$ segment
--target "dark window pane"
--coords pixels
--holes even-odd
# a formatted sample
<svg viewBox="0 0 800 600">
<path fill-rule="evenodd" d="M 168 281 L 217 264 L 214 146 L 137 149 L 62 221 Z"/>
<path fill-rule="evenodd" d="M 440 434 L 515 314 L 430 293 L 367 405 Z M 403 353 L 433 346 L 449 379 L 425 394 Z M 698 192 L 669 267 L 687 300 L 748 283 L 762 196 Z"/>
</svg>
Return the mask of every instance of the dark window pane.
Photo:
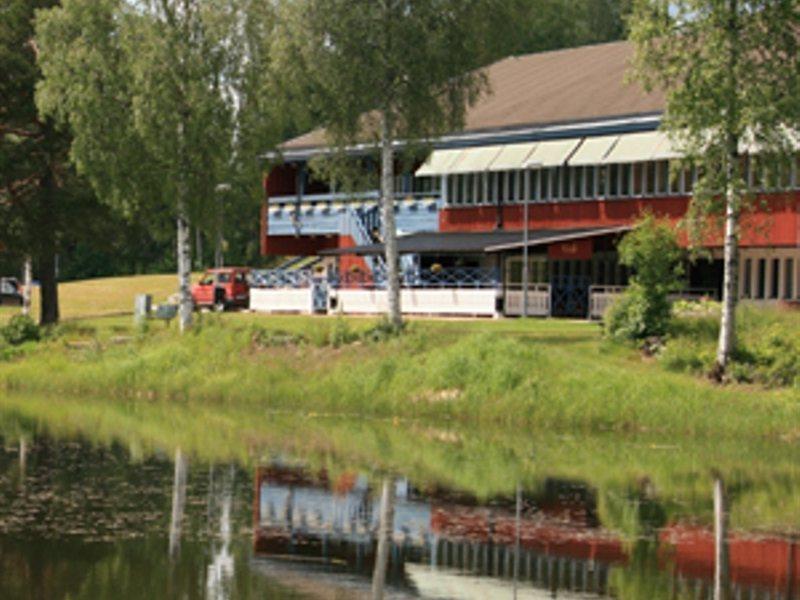
<svg viewBox="0 0 800 600">
<path fill-rule="evenodd" d="M 610 165 L 609 174 L 609 183 L 608 188 L 609 190 L 608 195 L 611 197 L 617 197 L 619 194 L 619 165 Z"/>
<path fill-rule="evenodd" d="M 758 279 L 757 289 L 757 293 L 756 297 L 759 299 L 762 299 L 766 297 L 766 259 L 758 259 L 758 271 L 757 275 Z"/>
<path fill-rule="evenodd" d="M 771 283 L 771 289 L 770 298 L 775 299 L 779 298 L 779 286 L 781 274 L 780 269 L 780 259 L 773 259 L 772 262 L 771 276 L 772 274 Z"/>
<path fill-rule="evenodd" d="M 794 260 L 790 258 L 785 261 L 785 269 L 784 280 L 785 278 L 784 295 L 784 299 L 792 299 L 794 296 Z"/>
<path fill-rule="evenodd" d="M 752 259 L 746 259 L 744 266 L 744 298 L 752 298 Z"/>
</svg>

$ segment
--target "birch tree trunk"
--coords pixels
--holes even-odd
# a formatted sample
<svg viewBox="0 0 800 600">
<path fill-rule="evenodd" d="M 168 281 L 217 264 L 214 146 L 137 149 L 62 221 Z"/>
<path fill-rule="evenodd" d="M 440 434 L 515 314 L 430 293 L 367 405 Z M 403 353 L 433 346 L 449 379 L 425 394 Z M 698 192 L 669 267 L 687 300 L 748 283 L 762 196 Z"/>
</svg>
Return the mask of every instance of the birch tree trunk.
<svg viewBox="0 0 800 600">
<path fill-rule="evenodd" d="M 723 302 L 721 314 L 720 330 L 714 375 L 721 380 L 725 373 L 735 345 L 735 315 L 738 296 L 738 248 L 740 201 L 737 181 L 739 156 L 738 151 L 739 138 L 736 134 L 738 123 L 737 79 L 739 34 L 738 7 L 738 0 L 728 0 L 728 23 L 727 32 L 728 50 L 727 83 L 728 101 L 726 119 L 727 141 L 727 160 L 725 177 L 726 185 L 726 203 L 724 253 Z"/>
<path fill-rule="evenodd" d="M 400 289 L 399 264 L 394 205 L 394 155 L 391 133 L 393 129 L 392 117 L 389 109 L 384 109 L 381 116 L 381 156 L 382 170 L 381 181 L 383 233 L 387 271 L 388 317 L 391 325 L 397 328 L 402 327 L 402 321 L 400 299 Z"/>
<path fill-rule="evenodd" d="M 27 316 L 30 315 L 31 306 L 32 268 L 32 260 L 30 256 L 26 256 L 23 267 L 23 283 L 22 296 L 23 300 L 22 307 L 22 314 Z"/>
<path fill-rule="evenodd" d="M 384 477 L 382 484 L 382 488 L 378 529 L 378 543 L 372 582 L 372 600 L 382 600 L 384 596 L 386 575 L 389 554 L 394 526 L 395 483 L 390 477 Z"/>
<path fill-rule="evenodd" d="M 735 316 L 738 297 L 738 272 L 739 268 L 738 251 L 738 228 L 739 206 L 738 194 L 734 188 L 734 183 L 730 182 L 726 195 L 726 207 L 724 253 L 723 298 L 718 346 L 716 360 L 716 377 L 721 379 L 725 372 L 734 349 L 735 341 Z"/>
<path fill-rule="evenodd" d="M 179 317 L 180 331 L 184 332 L 192 326 L 192 302 L 190 286 L 191 266 L 190 227 L 184 200 L 180 198 L 178 204 L 177 229 L 177 252 L 179 295 Z"/>
</svg>

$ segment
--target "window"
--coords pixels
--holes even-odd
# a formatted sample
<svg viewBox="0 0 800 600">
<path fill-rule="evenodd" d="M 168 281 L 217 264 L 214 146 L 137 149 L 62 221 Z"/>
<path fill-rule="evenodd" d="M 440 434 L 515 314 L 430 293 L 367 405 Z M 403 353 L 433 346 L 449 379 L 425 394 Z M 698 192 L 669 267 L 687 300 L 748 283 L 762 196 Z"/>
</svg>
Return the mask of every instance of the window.
<svg viewBox="0 0 800 600">
<path fill-rule="evenodd" d="M 752 298 L 752 260 L 748 258 L 744 262 L 744 285 L 743 296 L 746 298 Z"/>
<path fill-rule="evenodd" d="M 539 199 L 543 201 L 548 201 L 552 198 L 550 190 L 551 178 L 551 169 L 544 169 L 540 171 L 540 192 Z"/>
<path fill-rule="evenodd" d="M 784 267 L 785 270 L 784 277 L 785 282 L 783 299 L 792 299 L 794 296 L 794 261 L 791 257 L 785 260 Z"/>
<path fill-rule="evenodd" d="M 561 198 L 561 187 L 563 179 L 563 173 L 561 168 L 557 167 L 550 170 L 551 174 L 551 179 L 549 197 L 552 200 L 557 200 Z"/>
<path fill-rule="evenodd" d="M 541 170 L 534 170 L 529 172 L 529 200 L 537 201 L 541 199 L 540 190 L 540 180 Z"/>
<path fill-rule="evenodd" d="M 598 193 L 596 187 L 596 175 L 599 169 L 593 166 L 586 166 L 584 172 L 585 186 L 583 198 L 590 198 L 598 196 Z"/>
<path fill-rule="evenodd" d="M 569 167 L 565 166 L 559 169 L 561 172 L 561 188 L 560 199 L 567 199 L 571 198 L 572 194 L 571 193 L 572 179 L 571 175 L 573 170 Z"/>
<path fill-rule="evenodd" d="M 656 181 L 655 183 L 657 164 L 658 163 L 651 161 L 643 164 L 643 190 L 642 192 L 644 196 L 652 196 L 656 195 Z"/>
<path fill-rule="evenodd" d="M 475 175 L 476 179 L 476 191 L 475 200 L 477 204 L 482 204 L 486 202 L 487 184 L 487 173 L 480 173 Z"/>
<path fill-rule="evenodd" d="M 597 173 L 596 178 L 596 182 L 597 196 L 603 198 L 608 197 L 608 179 L 609 167 L 605 166 L 601 166 L 596 169 Z"/>
<path fill-rule="evenodd" d="M 757 275 L 758 279 L 757 283 L 756 298 L 761 299 L 766 298 L 766 267 L 767 269 L 766 259 L 758 259 L 758 270 Z"/>
<path fill-rule="evenodd" d="M 515 171 L 511 171 L 506 173 L 507 181 L 508 185 L 507 186 L 508 191 L 505 199 L 509 202 L 515 202 L 518 198 L 518 178 L 519 172 Z"/>
<path fill-rule="evenodd" d="M 669 172 L 669 161 L 659 161 L 655 164 L 654 175 L 655 178 L 653 184 L 656 195 L 667 195 L 669 192 L 670 179 Z"/>
<path fill-rule="evenodd" d="M 584 167 L 577 167 L 572 169 L 573 173 L 573 185 L 571 197 L 577 199 L 583 198 L 585 196 L 584 187 Z"/>
<path fill-rule="evenodd" d="M 487 202 L 492 204 L 497 202 L 498 197 L 497 190 L 497 180 L 500 174 L 496 172 L 489 172 L 487 175 L 487 186 L 488 190 L 487 197 Z"/>
<path fill-rule="evenodd" d="M 671 195 L 679 195 L 684 193 L 683 178 L 683 172 L 669 166 L 668 181 L 668 189 L 667 193 Z"/>
<path fill-rule="evenodd" d="M 632 189 L 632 196 L 642 196 L 644 191 L 644 183 L 643 178 L 646 177 L 646 168 L 649 163 L 637 163 L 632 166 L 633 170 L 632 181 L 633 188 Z"/>
<path fill-rule="evenodd" d="M 779 298 L 779 286 L 781 274 L 780 269 L 780 260 L 776 258 L 772 260 L 770 288 L 770 298 L 775 299 Z"/>
<path fill-rule="evenodd" d="M 463 193 L 462 204 L 472 204 L 474 200 L 474 174 L 467 174 L 462 176 L 463 180 Z"/>
<path fill-rule="evenodd" d="M 619 165 L 613 164 L 609 166 L 608 192 L 608 196 L 613 198 L 619 196 Z"/>
<path fill-rule="evenodd" d="M 630 196 L 631 194 L 631 173 L 633 169 L 633 165 L 619 165 L 619 195 L 623 197 Z"/>
</svg>

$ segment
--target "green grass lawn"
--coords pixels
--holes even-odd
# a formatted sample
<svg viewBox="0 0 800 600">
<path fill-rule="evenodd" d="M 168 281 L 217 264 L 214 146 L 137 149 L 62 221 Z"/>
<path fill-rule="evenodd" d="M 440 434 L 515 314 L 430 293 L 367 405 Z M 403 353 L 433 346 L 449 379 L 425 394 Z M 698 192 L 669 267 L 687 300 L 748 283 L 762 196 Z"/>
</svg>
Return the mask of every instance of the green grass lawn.
<svg viewBox="0 0 800 600">
<path fill-rule="evenodd" d="M 61 317 L 65 320 L 103 316 L 125 313 L 132 313 L 135 294 L 148 293 L 153 295 L 154 302 L 163 301 L 177 290 L 177 277 L 173 274 L 166 275 L 146 275 L 126 277 L 102 278 L 63 283 L 59 284 L 59 297 Z M 0 326 L 12 316 L 19 313 L 19 309 L 15 307 L 0 307 Z M 39 289 L 34 287 L 32 298 L 32 315 L 37 316 L 39 309 Z"/>
</svg>

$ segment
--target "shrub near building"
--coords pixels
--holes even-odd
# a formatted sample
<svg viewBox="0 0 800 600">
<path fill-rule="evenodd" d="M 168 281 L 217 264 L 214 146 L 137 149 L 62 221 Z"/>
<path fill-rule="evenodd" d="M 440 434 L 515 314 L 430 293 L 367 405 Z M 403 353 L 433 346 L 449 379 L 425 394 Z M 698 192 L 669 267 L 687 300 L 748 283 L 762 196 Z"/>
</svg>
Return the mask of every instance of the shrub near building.
<svg viewBox="0 0 800 600">
<path fill-rule="evenodd" d="M 610 307 L 604 319 L 607 334 L 616 339 L 637 342 L 654 336 L 661 337 L 667 333 L 671 315 L 671 308 L 668 295 L 679 287 L 683 272 L 681 260 L 682 253 L 673 230 L 665 223 L 657 221 L 653 214 L 648 214 L 623 238 L 618 248 L 620 263 L 630 268 L 632 273 L 629 286 L 621 298 Z"/>
</svg>

